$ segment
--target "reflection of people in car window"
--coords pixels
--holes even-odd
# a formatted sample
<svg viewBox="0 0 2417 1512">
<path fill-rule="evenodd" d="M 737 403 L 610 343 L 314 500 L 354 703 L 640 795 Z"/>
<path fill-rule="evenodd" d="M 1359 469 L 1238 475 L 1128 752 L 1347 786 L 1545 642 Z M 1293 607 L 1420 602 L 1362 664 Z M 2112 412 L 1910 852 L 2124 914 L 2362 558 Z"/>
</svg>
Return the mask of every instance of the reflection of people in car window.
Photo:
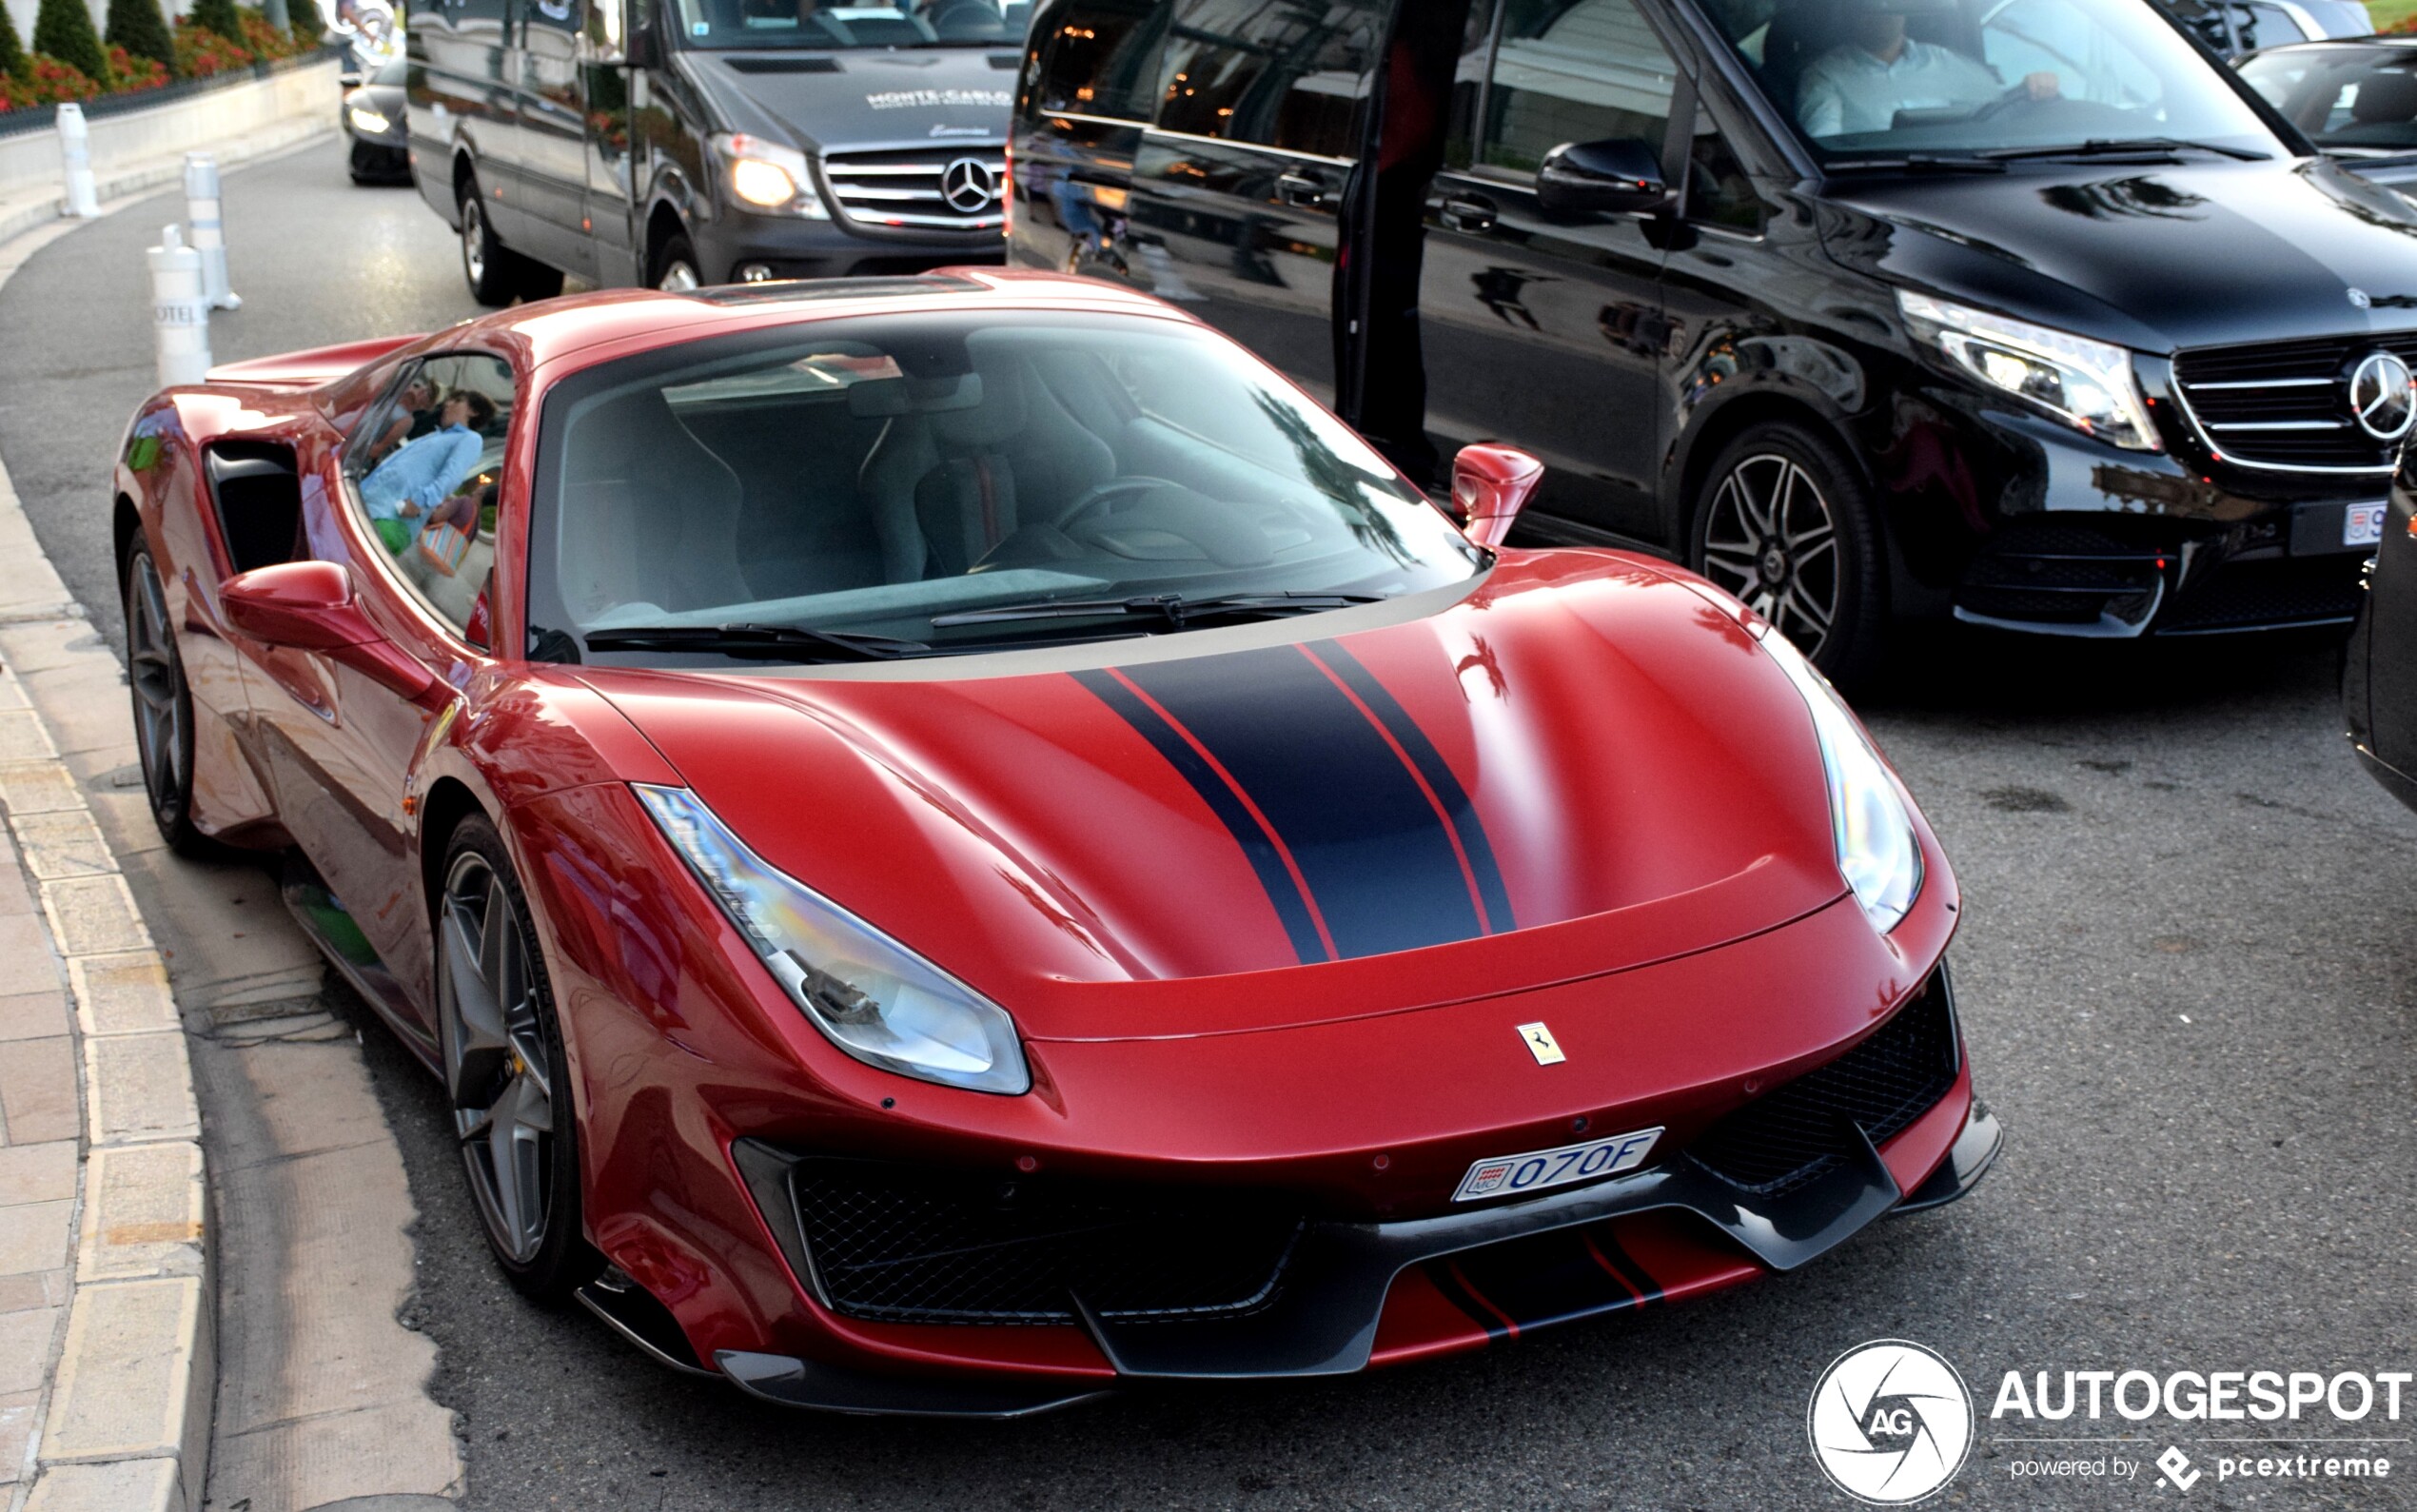
<svg viewBox="0 0 2417 1512">
<path fill-rule="evenodd" d="M 1806 69 L 1799 88 L 1798 117 L 1806 132 L 1814 138 L 1887 131 L 1894 127 L 1897 111 L 1910 109 L 1972 109 L 1992 103 L 2006 91 L 2004 84 L 1987 65 L 1953 49 L 1909 37 L 1906 11 L 1918 6 L 1918 0 L 1848 0 L 1852 39 L 1819 57 Z M 2027 76 L 2021 88 L 2034 99 L 2054 98 L 2061 88 L 2053 72 Z"/>
<path fill-rule="evenodd" d="M 438 427 L 438 387 L 432 380 L 422 374 L 413 377 L 400 394 L 393 418 L 384 431 L 371 447 L 370 455 L 374 461 L 382 461 L 403 443 L 427 434 Z"/>
<path fill-rule="evenodd" d="M 361 498 L 379 536 L 391 551 L 400 552 L 474 471 L 484 444 L 481 432 L 497 417 L 494 403 L 476 391 L 461 391 L 446 398 L 439 409 L 439 428 L 405 444 L 373 469 L 361 484 Z"/>
</svg>

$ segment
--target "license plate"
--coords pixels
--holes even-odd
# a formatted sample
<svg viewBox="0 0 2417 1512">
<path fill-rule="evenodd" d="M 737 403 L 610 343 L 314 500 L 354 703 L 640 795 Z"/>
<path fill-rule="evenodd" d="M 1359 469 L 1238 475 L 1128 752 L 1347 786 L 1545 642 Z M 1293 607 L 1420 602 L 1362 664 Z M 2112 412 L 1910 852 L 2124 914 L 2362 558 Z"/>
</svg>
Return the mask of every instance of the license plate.
<svg viewBox="0 0 2417 1512">
<path fill-rule="evenodd" d="M 1531 1193 L 1574 1183 L 1607 1177 L 1636 1168 L 1646 1160 L 1663 1129 L 1657 1128 L 1556 1149 L 1478 1161 L 1469 1168 L 1453 1200 L 1459 1202 L 1515 1193 Z"/>
<path fill-rule="evenodd" d="M 2380 545 L 2388 504 L 2381 502 L 2368 504 L 2352 504 L 2345 513 L 2343 541 L 2344 546 Z"/>
</svg>

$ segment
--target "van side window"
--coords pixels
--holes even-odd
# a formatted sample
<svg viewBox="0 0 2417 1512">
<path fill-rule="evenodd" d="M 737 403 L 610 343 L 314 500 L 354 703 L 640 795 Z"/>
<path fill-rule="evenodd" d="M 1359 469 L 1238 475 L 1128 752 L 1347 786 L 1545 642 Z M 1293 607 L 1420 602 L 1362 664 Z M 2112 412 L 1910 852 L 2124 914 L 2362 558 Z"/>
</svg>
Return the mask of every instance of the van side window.
<svg viewBox="0 0 2417 1512">
<path fill-rule="evenodd" d="M 1667 138 L 1677 73 L 1673 60 L 1632 0 L 1508 0 L 1493 71 L 1482 167 L 1532 175 L 1554 148 L 1564 144 L 1627 139 L 1644 140 L 1659 149 Z"/>
<path fill-rule="evenodd" d="M 1158 125 L 1165 129 L 1338 158 L 1355 156 L 1387 6 L 1372 0 L 1192 0 L 1180 10 L 1164 63 Z"/>
<path fill-rule="evenodd" d="M 1690 150 L 1685 212 L 1691 221 L 1750 235 L 1761 235 L 1769 213 L 1747 171 L 1707 108 L 1699 108 Z"/>
<path fill-rule="evenodd" d="M 1036 96 L 1039 109 L 1146 123 L 1154 115 L 1159 69 L 1168 20 L 1175 7 L 1150 0 L 1082 0 L 1056 12 L 1057 25 L 1049 36 L 1032 39 L 1043 60 Z"/>
</svg>

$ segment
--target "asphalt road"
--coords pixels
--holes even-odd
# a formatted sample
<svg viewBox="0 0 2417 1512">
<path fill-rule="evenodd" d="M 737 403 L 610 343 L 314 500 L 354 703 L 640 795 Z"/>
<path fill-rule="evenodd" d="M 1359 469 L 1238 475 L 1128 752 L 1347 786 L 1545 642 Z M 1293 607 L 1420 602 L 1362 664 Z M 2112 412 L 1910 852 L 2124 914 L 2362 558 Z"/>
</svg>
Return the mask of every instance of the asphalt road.
<svg viewBox="0 0 2417 1512">
<path fill-rule="evenodd" d="M 431 1085 L 357 1008 L 422 1217 L 414 1321 L 440 1344 L 439 1400 L 462 1414 L 473 1508 L 1844 1507 L 1805 1451 L 1806 1399 L 1827 1362 L 1865 1339 L 1909 1337 L 1944 1352 L 1988 1405 L 2006 1369 L 2409 1369 L 2417 1361 L 2417 825 L 2357 771 L 2340 736 L 2330 646 L 2219 641 L 2182 649 L 2040 645 L 1935 636 L 1866 709 L 1955 858 L 1969 902 L 1955 959 L 1977 1080 L 2010 1131 L 2002 1163 L 1972 1199 L 1943 1211 L 1884 1226 L 1803 1273 L 1678 1307 L 1540 1335 L 1489 1354 L 1331 1384 L 1151 1393 L 1010 1427 L 827 1419 L 784 1414 L 651 1366 L 584 1316 L 532 1310 L 488 1267 Z M 45 545 L 78 596 L 116 633 L 103 487 L 120 426 L 151 383 L 140 250 L 172 211 L 167 200 L 78 232 L 40 253 L 0 296 L 0 446 Z M 442 225 L 406 191 L 351 188 L 331 146 L 227 176 L 227 222 L 243 311 L 212 324 L 223 359 L 435 324 L 470 313 Z M 2014 1436 L 2116 1436 L 2125 1424 L 1983 1424 L 1973 1463 L 1943 1498 L 1949 1505 L 2097 1507 L 2179 1494 L 2152 1486 L 2014 1480 Z M 2417 1505 L 2417 1429 L 2405 1421 L 2300 1430 L 2393 1438 L 2406 1473 L 2361 1486 L 2197 1483 L 2190 1505 Z M 2157 1423 L 2131 1458 L 2218 1429 Z"/>
</svg>

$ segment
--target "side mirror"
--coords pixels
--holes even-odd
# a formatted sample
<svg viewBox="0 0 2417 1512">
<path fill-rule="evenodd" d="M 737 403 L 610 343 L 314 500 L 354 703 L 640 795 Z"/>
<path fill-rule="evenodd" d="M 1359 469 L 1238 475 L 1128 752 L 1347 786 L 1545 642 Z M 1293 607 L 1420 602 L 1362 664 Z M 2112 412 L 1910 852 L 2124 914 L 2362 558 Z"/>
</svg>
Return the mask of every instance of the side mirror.
<svg viewBox="0 0 2417 1512">
<path fill-rule="evenodd" d="M 417 699 L 437 680 L 427 669 L 385 638 L 360 610 L 346 567 L 319 560 L 276 563 L 237 575 L 223 584 L 220 600 L 229 627 L 246 638 L 267 645 L 323 654 L 403 697 Z"/>
<path fill-rule="evenodd" d="M 1564 144 L 1548 153 L 1539 170 L 1537 186 L 1538 204 L 1547 216 L 1572 218 L 1589 215 L 1622 214 L 1659 210 L 1668 206 L 1673 197 L 1662 173 L 1659 147 L 1643 140 L 1622 139 L 1582 144 Z"/>
<path fill-rule="evenodd" d="M 628 29 L 622 43 L 620 63 L 625 69 L 650 70 L 661 68 L 663 61 L 660 34 L 658 29 L 662 19 L 653 7 L 633 7 L 642 14 L 643 20 Z"/>
<path fill-rule="evenodd" d="M 1464 448 L 1456 459 L 1453 471 L 1453 507 L 1464 534 L 1478 545 L 1491 549 L 1502 545 L 1519 516 L 1538 491 L 1545 472 L 1544 463 L 1526 452 L 1496 443 L 1480 443 Z"/>
</svg>

